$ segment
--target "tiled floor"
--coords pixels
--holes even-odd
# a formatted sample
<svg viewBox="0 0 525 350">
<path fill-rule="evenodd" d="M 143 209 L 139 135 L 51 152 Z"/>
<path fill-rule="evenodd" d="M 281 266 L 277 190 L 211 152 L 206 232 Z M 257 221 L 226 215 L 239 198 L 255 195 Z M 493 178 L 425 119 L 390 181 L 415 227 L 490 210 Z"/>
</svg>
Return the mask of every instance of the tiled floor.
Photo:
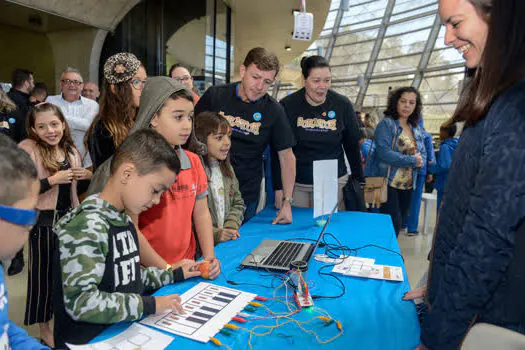
<svg viewBox="0 0 525 350">
<path fill-rule="evenodd" d="M 410 237 L 401 234 L 398 240 L 405 260 L 405 264 L 412 288 L 416 285 L 428 267 L 427 256 L 432 243 L 432 235 L 434 228 L 436 207 L 434 203 L 429 206 L 430 213 L 429 218 L 428 233 L 422 233 L 416 236 Z M 9 295 L 9 317 L 17 324 L 23 326 L 23 322 L 25 310 L 25 304 L 27 276 L 27 268 L 24 268 L 24 272 L 16 276 L 7 278 L 6 282 Z M 38 337 L 39 331 L 37 326 L 25 327 L 31 336 Z M 423 227 L 423 208 L 422 208 L 419 226 L 421 232 Z M 27 254 L 27 247 L 24 252 Z M 27 256 L 25 260 L 27 263 Z"/>
</svg>

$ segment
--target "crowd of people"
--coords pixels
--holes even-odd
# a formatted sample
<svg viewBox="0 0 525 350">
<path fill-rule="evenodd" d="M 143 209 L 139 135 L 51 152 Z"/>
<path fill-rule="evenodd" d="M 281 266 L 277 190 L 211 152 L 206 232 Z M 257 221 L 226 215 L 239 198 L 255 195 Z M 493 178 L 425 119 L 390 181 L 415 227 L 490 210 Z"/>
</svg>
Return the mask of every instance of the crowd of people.
<svg viewBox="0 0 525 350">
<path fill-rule="evenodd" d="M 332 74 L 328 61 L 322 56 L 304 57 L 300 63 L 305 87 L 279 101 L 267 95 L 281 68 L 277 57 L 263 48 L 250 49 L 240 68 L 240 82 L 210 87 L 201 97 L 195 90 L 189 69 L 181 65 L 172 66 L 167 77 L 148 77 L 144 65 L 134 54 L 123 52 L 110 57 L 104 64 L 102 88 L 84 80 L 80 71 L 70 66 L 61 74 L 59 95 L 49 96 L 45 85 L 34 82 L 33 72 L 22 69 L 13 71 L 12 90 L 0 93 L 0 175 L 4 180 L 0 186 L 0 260 L 11 260 L 8 275 L 18 274 L 24 267 L 22 247 L 29 240 L 27 297 L 24 325 L 39 324 L 41 344 L 7 319 L 7 307 L 0 308 L 5 342 L 15 349 L 65 348 L 65 343 L 86 344 L 108 324 L 136 320 L 146 315 L 172 310 L 181 311 L 179 295 L 153 296 L 145 292 L 196 276 L 215 279 L 222 270 L 215 253 L 215 245 L 240 238 L 239 228 L 256 215 L 260 200 L 264 152 L 270 148 L 277 214 L 272 224 L 292 223 L 292 206 L 313 207 L 313 161 L 337 159 L 339 210 L 345 210 L 344 186 L 353 180 L 366 191 L 367 177 L 382 177 L 385 182 L 385 201 L 368 210 L 390 215 L 397 236 L 405 227 L 408 235 L 416 235 L 423 188 L 433 174 L 438 203 L 438 217 L 428 277 L 422 288 L 408 293 L 405 299 L 425 298 L 427 307 L 423 311 L 420 349 L 457 349 L 472 323 L 485 321 L 524 333 L 525 304 L 520 301 L 522 267 L 515 259 L 525 253 L 522 203 L 525 183 L 520 169 L 524 155 L 525 68 L 522 59 L 525 48 L 525 31 L 519 22 L 525 6 L 520 0 L 439 0 L 439 12 L 446 29 L 445 43 L 458 49 L 475 75 L 466 85 L 454 115 L 440 127 L 439 153 L 435 155 L 431 135 L 423 129 L 423 101 L 416 87 L 400 87 L 390 93 L 384 116 L 378 123 L 372 115 L 355 111 L 349 99 L 331 89 Z M 4 297 L 3 272 L 0 268 L 0 288 Z"/>
</svg>

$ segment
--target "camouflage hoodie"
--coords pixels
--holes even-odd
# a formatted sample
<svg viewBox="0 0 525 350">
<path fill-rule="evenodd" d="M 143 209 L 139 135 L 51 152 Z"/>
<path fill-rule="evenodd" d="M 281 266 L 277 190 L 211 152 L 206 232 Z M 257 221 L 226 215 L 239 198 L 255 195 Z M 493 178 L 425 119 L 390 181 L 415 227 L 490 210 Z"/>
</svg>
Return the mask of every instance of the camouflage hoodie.
<svg viewBox="0 0 525 350">
<path fill-rule="evenodd" d="M 59 330 L 59 340 L 80 344 L 87 342 L 104 328 L 93 324 L 105 325 L 123 321 L 137 320 L 146 315 L 155 313 L 155 297 L 139 295 L 144 290 L 154 290 L 166 285 L 183 279 L 182 270 L 162 270 L 154 267 L 146 268 L 141 267 L 140 262 L 137 234 L 129 216 L 119 211 L 109 203 L 94 195 L 89 197 L 77 208 L 62 218 L 55 227 L 58 239 L 60 275 L 55 279 L 61 281 L 58 285 L 59 299 L 55 302 L 56 308 L 55 329 Z M 83 339 L 79 339 L 79 333 Z"/>
</svg>

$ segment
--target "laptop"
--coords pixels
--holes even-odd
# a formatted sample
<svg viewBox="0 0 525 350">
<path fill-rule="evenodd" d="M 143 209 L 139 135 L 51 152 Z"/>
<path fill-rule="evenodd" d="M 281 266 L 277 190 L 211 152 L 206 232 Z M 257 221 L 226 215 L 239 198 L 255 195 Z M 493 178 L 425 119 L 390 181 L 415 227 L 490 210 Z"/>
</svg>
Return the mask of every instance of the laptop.
<svg viewBox="0 0 525 350">
<path fill-rule="evenodd" d="M 333 214 L 337 208 L 337 203 L 332 210 L 315 244 L 309 243 L 266 239 L 261 242 L 258 247 L 245 257 L 240 266 L 253 268 L 257 268 L 282 271 L 289 271 L 291 261 L 302 260 L 308 262 L 320 243 Z"/>
</svg>

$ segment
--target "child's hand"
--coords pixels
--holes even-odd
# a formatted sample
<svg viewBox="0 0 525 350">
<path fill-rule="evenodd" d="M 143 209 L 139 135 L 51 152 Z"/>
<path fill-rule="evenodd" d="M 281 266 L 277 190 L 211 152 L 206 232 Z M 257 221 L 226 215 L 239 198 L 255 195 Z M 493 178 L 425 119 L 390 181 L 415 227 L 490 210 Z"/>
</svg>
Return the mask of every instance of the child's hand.
<svg viewBox="0 0 525 350">
<path fill-rule="evenodd" d="M 220 233 L 220 237 L 219 238 L 220 242 L 225 242 L 231 240 L 235 240 L 238 238 L 240 238 L 240 235 L 237 230 L 223 228 Z"/>
<path fill-rule="evenodd" d="M 48 178 L 49 184 L 52 186 L 58 184 L 70 184 L 74 177 L 73 171 L 70 169 L 67 170 L 62 170 L 57 172 L 53 175 Z"/>
<path fill-rule="evenodd" d="M 172 311 L 178 314 L 185 314 L 181 304 L 181 299 L 179 295 L 173 294 L 174 295 L 163 296 L 159 296 L 155 297 L 156 309 L 156 314 L 162 313 L 168 311 Z"/>
<path fill-rule="evenodd" d="M 185 280 L 190 278 L 195 277 L 201 276 L 201 272 L 198 266 L 205 262 L 204 261 L 196 262 L 192 260 L 185 259 L 182 263 L 181 266 Z"/>
<path fill-rule="evenodd" d="M 88 180 L 92 178 L 92 173 L 90 170 L 83 168 L 73 168 L 70 170 L 72 170 L 74 177 L 77 180 Z"/>
<path fill-rule="evenodd" d="M 209 279 L 214 279 L 218 277 L 220 273 L 221 269 L 220 268 L 220 262 L 217 258 L 213 257 L 214 258 L 207 258 L 203 259 L 206 260 L 210 262 L 209 267 Z"/>
</svg>

